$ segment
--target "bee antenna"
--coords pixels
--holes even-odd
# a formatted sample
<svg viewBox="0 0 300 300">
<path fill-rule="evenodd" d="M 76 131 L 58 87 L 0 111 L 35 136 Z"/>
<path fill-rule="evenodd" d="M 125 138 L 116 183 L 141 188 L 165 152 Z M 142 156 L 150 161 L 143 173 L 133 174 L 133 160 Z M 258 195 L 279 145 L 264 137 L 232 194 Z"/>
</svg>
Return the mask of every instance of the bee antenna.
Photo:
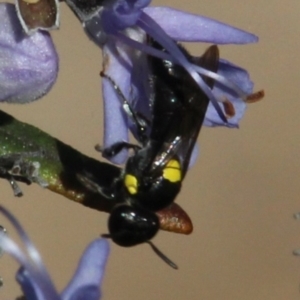
<svg viewBox="0 0 300 300">
<path fill-rule="evenodd" d="M 154 252 L 166 263 L 171 267 L 174 269 L 178 269 L 178 266 L 172 261 L 164 254 L 150 241 L 146 241 L 146 243 L 148 243 L 151 247 Z"/>
<path fill-rule="evenodd" d="M 104 238 L 110 239 L 111 237 L 111 235 L 109 234 L 101 234 L 101 237 Z"/>
<path fill-rule="evenodd" d="M 150 241 L 146 241 L 145 243 L 149 244 L 153 251 L 166 263 L 172 268 L 177 270 L 178 268 L 179 267 L 164 254 Z M 112 238 L 111 234 L 102 234 L 101 237 L 106 238 Z"/>
</svg>

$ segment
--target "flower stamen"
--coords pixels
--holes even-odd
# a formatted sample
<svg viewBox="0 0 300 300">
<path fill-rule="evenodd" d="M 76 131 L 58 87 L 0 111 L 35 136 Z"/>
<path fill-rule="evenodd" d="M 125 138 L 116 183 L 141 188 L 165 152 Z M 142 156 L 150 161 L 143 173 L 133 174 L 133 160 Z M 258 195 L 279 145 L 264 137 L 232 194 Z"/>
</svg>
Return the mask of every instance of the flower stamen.
<svg viewBox="0 0 300 300">
<path fill-rule="evenodd" d="M 263 98 L 264 98 L 265 94 L 264 90 L 260 90 L 258 91 L 253 93 L 247 96 L 247 97 L 245 102 L 249 104 L 258 102 L 259 101 Z"/>
<path fill-rule="evenodd" d="M 225 113 L 227 119 L 229 119 L 235 116 L 236 112 L 233 104 L 226 98 L 223 98 L 225 99 L 219 101 L 222 103 Z"/>
</svg>

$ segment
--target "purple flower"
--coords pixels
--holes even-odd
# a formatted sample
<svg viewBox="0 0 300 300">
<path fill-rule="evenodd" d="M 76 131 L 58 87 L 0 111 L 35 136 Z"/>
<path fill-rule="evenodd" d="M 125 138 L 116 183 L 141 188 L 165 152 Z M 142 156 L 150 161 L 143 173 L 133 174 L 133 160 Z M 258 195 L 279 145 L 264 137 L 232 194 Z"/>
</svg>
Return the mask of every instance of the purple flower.
<svg viewBox="0 0 300 300">
<path fill-rule="evenodd" d="M 83 299 L 88 300 L 98 300 L 101 296 L 100 285 L 102 281 L 109 252 L 109 246 L 106 239 L 97 239 L 90 244 L 85 251 L 79 263 L 76 271 L 72 279 L 63 292 L 59 294 L 54 286 L 37 250 L 31 242 L 19 223 L 7 210 L 0 206 L 0 210 L 3 215 L 7 217 L 14 226 L 19 234 L 24 244 L 27 253 L 22 252 L 21 248 L 7 235 L 0 235 L 0 247 L 7 253 L 14 257 L 20 263 L 21 267 L 17 273 L 16 278 L 21 287 L 25 297 L 29 300 L 79 300 Z"/>
<path fill-rule="evenodd" d="M 39 31 L 29 36 L 25 34 L 18 19 L 14 4 L 0 3 L 0 101 L 15 103 L 26 103 L 37 99 L 43 96 L 50 90 L 56 79 L 58 71 L 58 57 L 49 33 Z"/>
<path fill-rule="evenodd" d="M 217 112 L 210 101 L 203 125 L 211 127 L 218 126 L 225 126 L 233 128 L 237 128 L 240 121 L 244 114 L 246 107 L 246 101 L 240 98 L 238 94 L 234 90 L 227 87 L 223 85 L 218 82 L 216 82 L 212 91 L 216 96 L 216 98 L 222 100 L 222 98 L 230 101 L 234 108 L 234 115 L 230 118 L 226 124 L 219 116 Z M 250 95 L 253 90 L 253 84 L 249 77 L 249 75 L 247 71 L 225 60 L 221 59 L 219 63 L 219 69 L 218 74 L 219 74 L 242 89 L 245 95 Z"/>
<path fill-rule="evenodd" d="M 148 7 L 150 0 L 120 0 L 108 1 L 96 11 L 89 15 L 82 15 L 80 9 L 74 5 L 75 1 L 66 0 L 82 22 L 87 33 L 93 41 L 103 49 L 103 70 L 105 74 L 112 78 L 130 104 L 141 113 L 146 114 L 149 109 L 149 96 L 143 87 L 149 73 L 145 64 L 145 54 L 149 54 L 178 63 L 185 68 L 211 100 L 204 123 L 207 126 L 217 126 L 238 127 L 238 123 L 245 111 L 247 95 L 251 94 L 253 85 L 246 71 L 221 59 L 218 73 L 214 73 L 199 67 L 188 61 L 175 43 L 180 41 L 193 42 L 202 42 L 218 44 L 243 44 L 257 42 L 258 38 L 254 35 L 212 19 L 166 7 Z M 121 104 L 120 97 L 110 82 L 104 78 L 102 82 L 103 89 L 105 129 L 104 140 L 104 148 L 120 141 L 128 141 L 128 130 L 130 126 Z M 168 53 L 164 53 L 146 45 L 146 33 L 164 47 Z M 214 79 L 216 83 L 214 89 L 210 90 L 199 74 L 208 76 Z M 122 163 L 128 158 L 125 150 L 111 160 L 116 163 Z M 226 107 L 231 109 L 231 118 L 226 118 L 227 112 Z"/>
</svg>

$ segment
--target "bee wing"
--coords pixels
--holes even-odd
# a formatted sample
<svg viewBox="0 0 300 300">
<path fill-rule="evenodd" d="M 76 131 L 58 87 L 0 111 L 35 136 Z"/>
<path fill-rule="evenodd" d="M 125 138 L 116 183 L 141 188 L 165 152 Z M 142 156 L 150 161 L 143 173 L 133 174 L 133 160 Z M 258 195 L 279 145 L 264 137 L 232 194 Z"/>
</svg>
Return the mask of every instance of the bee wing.
<svg viewBox="0 0 300 300">
<path fill-rule="evenodd" d="M 151 58 L 152 62 L 154 78 L 153 83 L 154 94 L 153 101 L 153 119 L 150 140 L 157 141 L 157 150 L 153 157 L 151 169 L 152 172 L 160 172 L 169 160 L 175 157 L 179 159 L 181 163 L 182 173 L 182 180 L 187 171 L 191 155 L 204 119 L 209 101 L 206 95 L 198 86 L 190 76 L 181 66 L 175 65 L 169 62 Z M 218 68 L 219 56 L 218 46 L 212 45 L 201 57 L 197 58 L 189 57 L 194 63 L 210 71 L 216 72 Z M 203 77 L 204 80 L 211 89 L 213 86 L 214 82 L 211 78 Z M 190 55 L 184 49 L 185 55 Z"/>
</svg>

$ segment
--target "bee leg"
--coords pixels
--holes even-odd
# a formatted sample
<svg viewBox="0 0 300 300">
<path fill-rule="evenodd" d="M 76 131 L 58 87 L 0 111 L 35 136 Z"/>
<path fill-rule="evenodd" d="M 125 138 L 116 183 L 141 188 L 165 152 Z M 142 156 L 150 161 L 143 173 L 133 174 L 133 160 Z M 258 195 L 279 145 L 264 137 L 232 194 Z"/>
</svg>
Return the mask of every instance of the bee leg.
<svg viewBox="0 0 300 300">
<path fill-rule="evenodd" d="M 104 148 L 100 145 L 98 143 L 95 147 L 96 151 L 101 152 L 103 157 L 109 159 L 113 157 L 119 153 L 124 149 L 133 149 L 134 152 L 138 151 L 140 148 L 140 146 L 129 143 L 122 141 L 123 142 L 118 142 L 106 148 Z"/>
<path fill-rule="evenodd" d="M 48 183 L 39 175 L 40 171 L 40 163 L 37 161 L 30 162 L 28 161 L 24 161 L 20 160 L 14 167 L 16 167 L 18 171 L 18 173 L 14 175 L 18 175 L 27 179 L 28 181 L 36 183 L 45 189 L 48 185 Z M 12 170 L 13 174 L 14 170 Z"/>
<path fill-rule="evenodd" d="M 150 125 L 150 121 L 144 116 L 138 112 L 134 110 L 134 109 L 124 95 L 120 88 L 111 77 L 103 72 L 102 73 L 101 71 L 100 76 L 108 80 L 109 81 L 119 97 L 120 101 L 122 102 L 122 106 L 124 111 L 129 118 L 131 119 L 135 126 L 139 142 L 144 143 L 147 139 L 148 135 L 147 134 L 148 129 Z"/>
<path fill-rule="evenodd" d="M 115 197 L 114 192 L 114 185 L 110 188 L 105 188 L 98 184 L 88 173 L 84 174 L 76 173 L 76 176 L 79 181 L 83 186 L 89 190 L 94 193 L 97 193 L 101 195 L 105 198 L 110 200 L 114 198 Z"/>
<path fill-rule="evenodd" d="M 148 138 L 148 133 L 150 126 L 150 121 L 144 116 L 138 112 L 134 111 L 134 110 L 126 100 L 126 104 L 124 101 L 123 106 L 123 108 L 127 115 L 132 121 L 135 127 L 137 140 L 143 145 Z"/>
<path fill-rule="evenodd" d="M 13 191 L 15 197 L 19 197 L 23 196 L 23 193 L 21 189 L 12 175 L 8 173 L 8 172 L 5 168 L 1 167 L 0 168 L 0 177 L 4 178 L 4 179 L 8 180 L 9 183 Z"/>
<path fill-rule="evenodd" d="M 36 161 L 29 161 L 25 158 L 32 157 L 30 158 L 37 156 L 35 152 L 31 153 L 27 153 L 23 154 L 17 153 L 4 155 L 0 157 L 0 177 L 4 178 L 8 180 L 13 190 L 15 196 L 19 197 L 23 195 L 21 188 L 18 186 L 17 181 L 24 182 L 30 185 L 33 181 L 43 187 L 47 187 L 48 183 L 40 177 L 39 172 L 40 167 L 40 163 Z"/>
</svg>

